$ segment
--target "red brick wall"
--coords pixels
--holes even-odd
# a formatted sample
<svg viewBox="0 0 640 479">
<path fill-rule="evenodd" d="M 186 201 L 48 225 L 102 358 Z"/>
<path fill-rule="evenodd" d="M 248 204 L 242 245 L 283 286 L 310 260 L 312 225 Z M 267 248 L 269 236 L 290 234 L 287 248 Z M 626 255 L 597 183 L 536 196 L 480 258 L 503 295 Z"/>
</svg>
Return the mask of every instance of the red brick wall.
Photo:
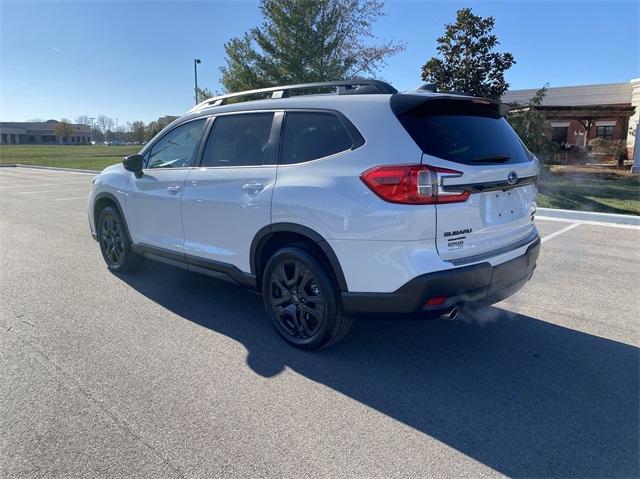
<svg viewBox="0 0 640 479">
<path fill-rule="evenodd" d="M 566 142 L 569 144 L 578 145 L 582 145 L 582 136 L 578 136 L 575 132 L 583 132 L 584 128 L 583 124 L 577 120 L 571 120 L 568 128 Z M 616 121 L 613 132 L 613 139 L 615 140 L 624 139 L 625 137 L 622 127 L 621 122 L 613 118 L 609 119 L 600 119 L 597 121 Z M 594 123 L 589 132 L 587 140 L 587 145 L 589 140 L 596 138 L 597 128 L 594 121 Z"/>
<path fill-rule="evenodd" d="M 603 119 L 598 121 L 616 121 L 613 131 L 613 140 L 623 139 L 623 134 L 621 122 L 613 118 L 611 119 Z M 594 123 L 589 133 L 589 140 L 595 138 L 596 138 L 597 128 Z"/>
</svg>

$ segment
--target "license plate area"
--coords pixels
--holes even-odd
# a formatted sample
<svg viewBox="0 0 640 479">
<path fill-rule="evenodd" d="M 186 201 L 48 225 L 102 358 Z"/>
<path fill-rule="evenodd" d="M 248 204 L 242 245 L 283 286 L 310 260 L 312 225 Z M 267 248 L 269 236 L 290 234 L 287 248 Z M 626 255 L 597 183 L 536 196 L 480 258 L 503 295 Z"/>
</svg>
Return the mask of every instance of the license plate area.
<svg viewBox="0 0 640 479">
<path fill-rule="evenodd" d="M 494 191 L 483 193 L 483 199 L 481 208 L 484 224 L 488 226 L 508 223 L 521 218 L 527 214 L 526 201 L 525 201 L 523 188 L 514 188 L 506 191 Z"/>
</svg>

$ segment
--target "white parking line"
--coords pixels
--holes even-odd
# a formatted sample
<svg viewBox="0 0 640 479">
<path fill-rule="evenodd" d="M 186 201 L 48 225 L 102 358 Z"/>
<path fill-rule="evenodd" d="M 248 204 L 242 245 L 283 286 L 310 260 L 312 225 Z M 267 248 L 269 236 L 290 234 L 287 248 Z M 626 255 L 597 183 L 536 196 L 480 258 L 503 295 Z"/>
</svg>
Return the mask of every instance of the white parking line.
<svg viewBox="0 0 640 479">
<path fill-rule="evenodd" d="M 48 174 L 53 175 L 55 174 L 60 175 L 91 175 L 96 176 L 99 172 L 98 173 L 91 171 L 78 171 L 62 170 L 58 170 L 43 168 L 21 168 L 19 173 L 28 174 L 39 174 L 44 175 Z"/>
<path fill-rule="evenodd" d="M 62 178 L 70 178 L 77 179 L 91 177 L 96 176 L 96 174 L 72 173 L 68 172 L 62 173 L 57 173 L 41 172 L 33 173 L 31 172 L 27 173 L 9 174 L 0 172 L 0 178 L 13 178 L 32 179 L 55 178 L 55 179 Z"/>
<path fill-rule="evenodd" d="M 557 231 L 546 236 L 542 237 L 541 242 L 543 243 L 553 238 L 571 230 L 579 226 L 581 224 L 579 223 L 573 223 Z"/>
<path fill-rule="evenodd" d="M 607 227 L 627 229 L 633 229 L 640 230 L 640 226 L 634 225 L 621 224 L 584 220 L 577 220 L 573 219 L 539 216 L 535 215 L 535 220 L 550 221 L 581 224 L 586 225 L 600 226 Z"/>
<path fill-rule="evenodd" d="M 12 185 L 14 184 L 6 185 L 0 185 L 0 190 L 4 190 L 8 188 L 20 188 L 29 187 L 50 186 L 55 186 L 60 184 L 56 183 L 41 183 L 33 182 L 28 184 Z"/>
<path fill-rule="evenodd" d="M 88 196 L 81 196 L 79 197 L 61 198 L 54 199 L 54 201 L 62 201 L 73 200 L 82 199 L 87 200 Z"/>
<path fill-rule="evenodd" d="M 67 191 L 76 191 L 81 190 L 88 191 L 88 188 L 84 187 L 82 188 L 68 188 L 64 189 L 46 190 L 35 191 L 25 192 L 20 192 L 17 194 L 24 195 L 32 194 L 47 193 L 51 193 Z"/>
<path fill-rule="evenodd" d="M 84 182 L 88 183 L 92 180 L 90 178 L 70 177 L 56 177 L 49 175 L 45 177 L 22 176 L 18 177 L 10 178 L 0 175 L 0 184 L 7 185 L 14 183 L 24 183 L 28 182 L 39 183 L 44 183 L 57 182 L 55 183 L 74 182 L 82 183 Z"/>
</svg>

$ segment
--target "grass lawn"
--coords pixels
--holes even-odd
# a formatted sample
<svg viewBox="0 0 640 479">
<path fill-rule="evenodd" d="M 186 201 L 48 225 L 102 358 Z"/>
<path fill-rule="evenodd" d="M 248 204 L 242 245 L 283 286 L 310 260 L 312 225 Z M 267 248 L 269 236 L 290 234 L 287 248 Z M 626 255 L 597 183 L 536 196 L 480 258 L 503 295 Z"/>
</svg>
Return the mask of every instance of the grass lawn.
<svg viewBox="0 0 640 479">
<path fill-rule="evenodd" d="M 558 208 L 601 212 L 640 215 L 640 176 L 630 174 L 629 169 L 603 168 L 576 166 L 554 165 L 541 172 L 540 191 L 537 201 L 540 207 Z M 120 146 L 107 146 L 103 145 L 91 146 L 41 145 L 35 146 L 25 145 L 0 145 L 0 163 L 13 163 L 101 170 L 107 166 L 120 162 L 124 156 L 138 152 L 142 145 Z"/>
<path fill-rule="evenodd" d="M 0 164 L 12 164 L 17 163 L 21 164 L 101 170 L 108 166 L 122 161 L 122 157 L 138 152 L 143 145 L 115 146 L 98 145 L 94 146 L 70 145 L 0 145 Z"/>
<path fill-rule="evenodd" d="M 628 168 L 623 169 L 557 165 L 549 167 L 549 171 L 542 170 L 540 180 L 540 192 L 537 199 L 538 206 L 542 207 L 624 214 L 640 215 L 640 175 L 630 175 Z"/>
</svg>

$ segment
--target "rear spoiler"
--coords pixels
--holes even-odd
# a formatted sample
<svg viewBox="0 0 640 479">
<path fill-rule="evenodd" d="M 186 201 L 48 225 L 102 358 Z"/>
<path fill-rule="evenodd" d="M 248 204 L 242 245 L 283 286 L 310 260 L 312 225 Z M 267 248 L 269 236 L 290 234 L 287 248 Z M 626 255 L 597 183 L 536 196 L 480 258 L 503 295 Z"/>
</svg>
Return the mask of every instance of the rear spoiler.
<svg viewBox="0 0 640 479">
<path fill-rule="evenodd" d="M 419 91 L 411 92 L 396 93 L 391 95 L 390 104 L 392 110 L 397 117 L 405 114 L 421 116 L 433 114 L 444 114 L 457 115 L 468 114 L 497 117 L 504 117 L 511 108 L 508 104 L 499 101 L 451 93 L 445 94 L 423 93 Z"/>
</svg>

